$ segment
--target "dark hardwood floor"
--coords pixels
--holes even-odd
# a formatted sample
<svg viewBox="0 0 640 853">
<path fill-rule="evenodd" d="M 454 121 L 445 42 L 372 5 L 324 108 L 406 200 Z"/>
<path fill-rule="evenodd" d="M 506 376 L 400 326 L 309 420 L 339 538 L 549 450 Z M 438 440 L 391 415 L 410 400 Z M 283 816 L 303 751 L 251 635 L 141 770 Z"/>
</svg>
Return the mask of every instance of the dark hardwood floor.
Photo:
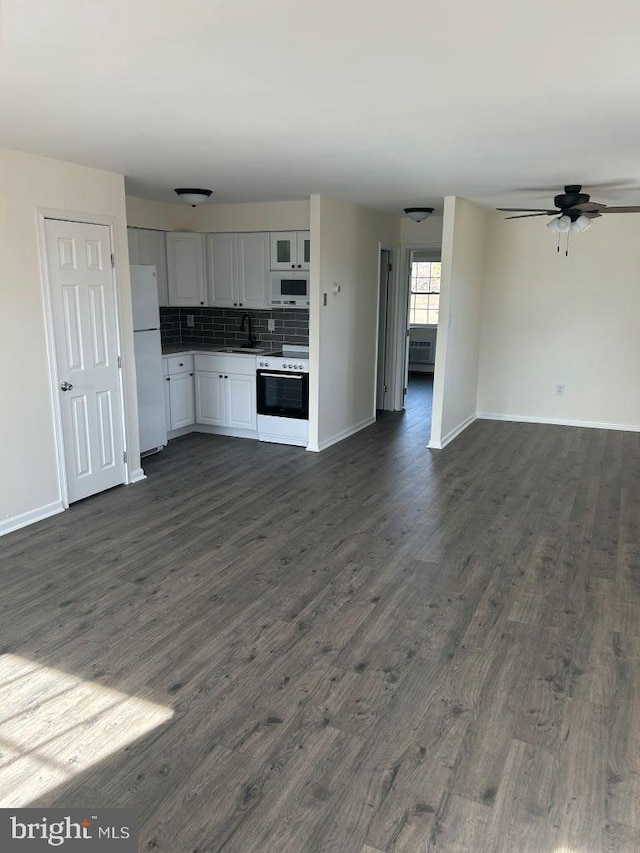
<svg viewBox="0 0 640 853">
<path fill-rule="evenodd" d="M 140 849 L 181 853 L 393 853 L 516 851 L 527 853 L 586 853 L 640 850 L 640 435 L 530 424 L 476 422 L 443 452 L 428 451 L 430 391 L 425 383 L 409 397 L 408 413 L 382 416 L 372 427 L 322 453 L 202 434 L 185 436 L 145 463 L 148 480 L 82 501 L 70 511 L 0 540 L 2 590 L 0 656 L 0 805 L 125 806 L 134 808 L 141 824 Z"/>
</svg>

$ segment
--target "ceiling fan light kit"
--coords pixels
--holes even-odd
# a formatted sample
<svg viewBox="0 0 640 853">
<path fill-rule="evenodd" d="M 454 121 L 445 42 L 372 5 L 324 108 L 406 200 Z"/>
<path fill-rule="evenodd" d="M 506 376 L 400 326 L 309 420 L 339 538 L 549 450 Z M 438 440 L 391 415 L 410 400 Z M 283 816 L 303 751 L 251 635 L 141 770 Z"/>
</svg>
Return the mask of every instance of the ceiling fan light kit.
<svg viewBox="0 0 640 853">
<path fill-rule="evenodd" d="M 640 213 L 640 206 L 610 207 L 602 203 L 592 202 L 588 193 L 582 193 L 582 185 L 566 185 L 563 192 L 554 197 L 555 209 L 498 208 L 499 211 L 516 213 L 505 219 L 516 219 L 537 216 L 555 216 L 546 226 L 554 233 L 580 233 L 590 229 L 593 219 L 609 213 Z"/>
<path fill-rule="evenodd" d="M 176 188 L 174 191 L 183 201 L 193 207 L 194 207 L 208 200 L 212 194 L 212 191 L 207 189 L 193 188 Z"/>
</svg>

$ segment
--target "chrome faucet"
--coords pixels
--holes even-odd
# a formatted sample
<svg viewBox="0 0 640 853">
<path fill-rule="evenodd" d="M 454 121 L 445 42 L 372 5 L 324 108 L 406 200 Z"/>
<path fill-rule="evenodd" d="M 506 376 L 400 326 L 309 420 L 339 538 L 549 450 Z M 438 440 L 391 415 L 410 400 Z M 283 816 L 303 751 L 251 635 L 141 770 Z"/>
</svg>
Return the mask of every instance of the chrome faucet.
<svg viewBox="0 0 640 853">
<path fill-rule="evenodd" d="M 255 347 L 257 341 L 253 334 L 252 327 L 252 323 L 250 315 L 248 312 L 245 312 L 242 317 L 240 324 L 239 330 L 244 332 L 245 328 L 245 320 L 247 321 L 248 327 L 248 334 L 247 341 L 241 346 L 251 348 Z"/>
</svg>

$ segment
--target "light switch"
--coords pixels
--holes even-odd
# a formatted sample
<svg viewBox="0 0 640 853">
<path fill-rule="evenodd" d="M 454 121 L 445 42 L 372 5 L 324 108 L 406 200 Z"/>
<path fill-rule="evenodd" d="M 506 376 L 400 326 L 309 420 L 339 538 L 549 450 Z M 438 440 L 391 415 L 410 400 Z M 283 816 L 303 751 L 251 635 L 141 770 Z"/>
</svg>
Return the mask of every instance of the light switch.
<svg viewBox="0 0 640 853">
<path fill-rule="evenodd" d="M 194 328 L 194 316 L 193 314 L 189 314 L 187 315 L 186 316 L 186 324 L 188 328 Z"/>
</svg>

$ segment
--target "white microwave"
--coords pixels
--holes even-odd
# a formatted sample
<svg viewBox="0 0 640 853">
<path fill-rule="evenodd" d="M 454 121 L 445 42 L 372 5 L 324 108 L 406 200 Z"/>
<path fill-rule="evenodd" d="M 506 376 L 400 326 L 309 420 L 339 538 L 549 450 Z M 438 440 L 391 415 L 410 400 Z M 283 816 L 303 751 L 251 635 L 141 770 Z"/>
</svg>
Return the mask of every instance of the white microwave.
<svg viewBox="0 0 640 853">
<path fill-rule="evenodd" d="M 270 304 L 275 307 L 308 308 L 310 304 L 309 274 L 289 272 L 285 273 L 272 272 L 270 276 Z"/>
</svg>

